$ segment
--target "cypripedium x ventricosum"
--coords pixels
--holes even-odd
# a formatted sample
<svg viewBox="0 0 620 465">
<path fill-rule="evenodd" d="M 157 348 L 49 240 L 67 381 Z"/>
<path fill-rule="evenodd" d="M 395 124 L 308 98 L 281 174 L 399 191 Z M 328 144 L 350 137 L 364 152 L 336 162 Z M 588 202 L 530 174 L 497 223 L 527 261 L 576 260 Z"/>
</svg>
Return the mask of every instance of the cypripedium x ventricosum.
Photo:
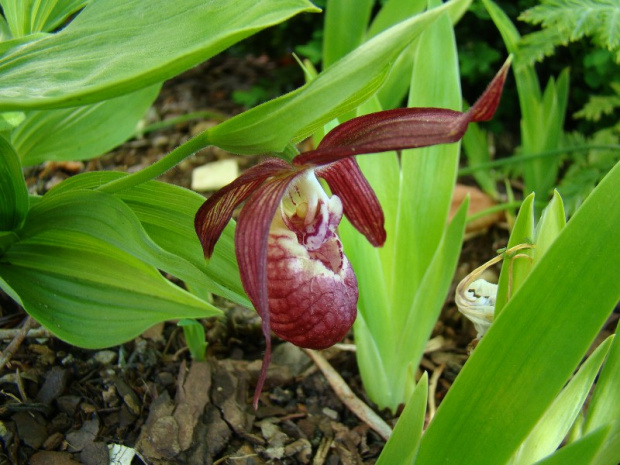
<svg viewBox="0 0 620 465">
<path fill-rule="evenodd" d="M 326 135 L 316 149 L 296 156 L 290 163 L 278 158 L 270 158 L 249 169 L 238 178 L 209 197 L 196 214 L 195 227 L 206 257 L 210 257 L 224 228 L 241 202 L 246 201 L 238 217 L 235 235 L 235 249 L 243 287 L 262 320 L 262 328 L 266 341 L 266 350 L 254 397 L 255 409 L 265 380 L 271 352 L 271 331 L 281 338 L 301 347 L 315 349 L 327 348 L 341 340 L 351 328 L 356 317 L 358 294 L 357 280 L 336 232 L 343 214 L 374 246 L 382 246 L 386 238 L 383 212 L 375 194 L 354 159 L 355 155 L 370 154 L 456 142 L 462 138 L 469 123 L 490 120 L 495 113 L 509 66 L 508 61 L 498 73 L 477 102 L 466 112 L 437 108 L 405 108 L 378 112 L 354 118 L 336 127 Z M 331 197 L 323 188 L 318 179 L 324 179 L 331 191 Z"/>
</svg>

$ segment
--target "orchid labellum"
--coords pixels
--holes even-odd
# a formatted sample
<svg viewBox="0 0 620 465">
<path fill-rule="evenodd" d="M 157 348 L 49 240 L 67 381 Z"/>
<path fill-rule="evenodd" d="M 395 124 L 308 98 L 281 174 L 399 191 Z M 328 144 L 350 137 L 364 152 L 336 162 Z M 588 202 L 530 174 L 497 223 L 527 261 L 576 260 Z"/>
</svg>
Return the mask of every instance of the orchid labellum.
<svg viewBox="0 0 620 465">
<path fill-rule="evenodd" d="M 462 138 L 469 123 L 489 120 L 497 108 L 508 68 L 507 62 L 477 102 L 466 113 L 438 108 L 404 108 L 370 114 L 349 120 L 330 131 L 316 149 L 296 156 L 290 163 L 272 157 L 249 169 L 237 179 L 208 198 L 195 216 L 195 227 L 206 257 L 210 257 L 217 241 L 237 205 L 247 200 L 239 215 L 235 236 L 235 247 L 242 283 L 249 298 L 262 319 L 262 327 L 266 342 L 266 351 L 254 398 L 255 409 L 266 376 L 271 350 L 271 331 L 283 339 L 301 347 L 316 349 L 326 348 L 340 341 L 351 328 L 355 319 L 358 294 L 356 278 L 337 235 L 336 230 L 343 214 L 375 246 L 382 246 L 386 238 L 383 213 L 380 204 L 353 156 L 456 142 Z M 331 197 L 324 191 L 317 178 L 325 179 L 332 193 Z"/>
</svg>

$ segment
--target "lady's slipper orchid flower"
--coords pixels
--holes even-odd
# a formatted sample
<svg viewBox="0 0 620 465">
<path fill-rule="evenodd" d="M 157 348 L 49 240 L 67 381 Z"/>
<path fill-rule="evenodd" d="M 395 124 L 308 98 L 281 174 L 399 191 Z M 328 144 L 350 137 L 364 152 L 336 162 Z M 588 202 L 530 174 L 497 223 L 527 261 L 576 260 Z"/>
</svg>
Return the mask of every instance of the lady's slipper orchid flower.
<svg viewBox="0 0 620 465">
<path fill-rule="evenodd" d="M 382 246 L 386 238 L 383 211 L 374 193 L 352 156 L 456 142 L 462 138 L 469 123 L 488 120 L 495 114 L 509 65 L 508 61 L 498 73 L 479 100 L 466 113 L 438 108 L 407 108 L 385 111 L 354 118 L 338 126 L 328 133 L 316 149 L 296 156 L 290 163 L 272 157 L 249 169 L 237 179 L 208 198 L 195 216 L 195 227 L 206 257 L 210 257 L 217 241 L 237 205 L 247 200 L 239 215 L 235 236 L 235 247 L 242 283 L 249 298 L 262 319 L 262 327 L 266 342 L 266 351 L 254 398 L 255 409 L 266 377 L 271 348 L 270 335 L 272 331 L 281 338 L 301 347 L 316 349 L 327 348 L 342 339 L 352 326 L 356 316 L 358 293 L 356 278 L 336 233 L 342 214 L 375 246 Z M 317 178 L 325 179 L 331 190 L 331 198 L 323 189 Z"/>
</svg>

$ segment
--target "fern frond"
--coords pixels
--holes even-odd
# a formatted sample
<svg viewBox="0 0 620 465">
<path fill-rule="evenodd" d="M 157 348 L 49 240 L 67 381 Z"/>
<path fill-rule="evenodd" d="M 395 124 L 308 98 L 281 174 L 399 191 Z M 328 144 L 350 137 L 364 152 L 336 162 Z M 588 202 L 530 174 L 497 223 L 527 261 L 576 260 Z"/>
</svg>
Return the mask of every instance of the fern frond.
<svg viewBox="0 0 620 465">
<path fill-rule="evenodd" d="M 541 4 L 525 11 L 518 18 L 529 23 L 542 25 L 543 31 L 554 31 L 548 36 L 542 36 L 525 39 L 524 46 L 528 57 L 541 57 L 547 55 L 550 46 L 565 45 L 570 42 L 576 41 L 586 37 L 591 37 L 594 43 L 614 53 L 616 62 L 620 63 L 620 0 L 541 0 Z M 543 38 L 552 39 L 552 44 L 544 43 Z M 535 36 L 540 33 L 534 33 L 529 36 Z M 538 51 L 533 50 L 538 46 Z"/>
<path fill-rule="evenodd" d="M 618 108 L 620 108 L 620 84 L 616 83 L 611 83 L 611 87 L 616 93 L 616 95 L 592 95 L 582 109 L 572 115 L 575 118 L 581 118 L 595 122 L 599 121 L 603 115 L 610 115 Z"/>
<path fill-rule="evenodd" d="M 568 43 L 557 29 L 543 29 L 523 36 L 519 44 L 518 55 L 519 61 L 529 65 L 537 61 L 542 61 L 545 57 L 554 55 L 556 45 L 567 45 Z"/>
</svg>

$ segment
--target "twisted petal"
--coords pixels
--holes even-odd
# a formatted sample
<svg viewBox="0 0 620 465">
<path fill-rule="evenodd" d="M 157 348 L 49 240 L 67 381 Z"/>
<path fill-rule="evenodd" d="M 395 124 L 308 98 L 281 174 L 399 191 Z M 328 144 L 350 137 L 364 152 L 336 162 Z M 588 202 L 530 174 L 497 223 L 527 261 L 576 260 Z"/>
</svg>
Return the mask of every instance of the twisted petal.
<svg viewBox="0 0 620 465">
<path fill-rule="evenodd" d="M 268 300 L 267 277 L 266 265 L 267 261 L 267 248 L 270 225 L 284 194 L 291 183 L 302 171 L 291 171 L 289 164 L 283 163 L 289 167 L 289 171 L 284 171 L 267 180 L 252 194 L 240 213 L 235 234 L 235 246 L 237 259 L 239 266 L 241 279 L 244 289 L 262 320 L 262 328 L 266 341 L 265 355 L 254 395 L 254 408 L 257 408 L 259 396 L 265 380 L 270 359 L 271 344 L 270 339 L 270 322 Z"/>
<path fill-rule="evenodd" d="M 384 244 L 386 237 L 386 232 L 384 228 L 384 215 L 380 204 L 372 188 L 362 173 L 354 158 L 347 158 L 316 169 L 316 175 L 326 180 L 333 193 L 341 199 L 345 215 L 356 229 L 362 233 L 373 246 L 378 247 Z"/>
<path fill-rule="evenodd" d="M 265 161 L 249 169 L 234 181 L 216 192 L 204 202 L 196 214 L 194 222 L 195 228 L 202 245 L 205 257 L 209 258 L 212 254 L 216 243 L 225 227 L 231 218 L 235 208 L 249 196 L 268 178 L 286 170 L 290 170 L 290 165 L 283 160 L 272 158 Z"/>
<path fill-rule="evenodd" d="M 510 63 L 510 58 L 497 74 L 477 102 L 466 113 L 440 108 L 404 108 L 369 114 L 352 119 L 336 127 L 326 135 L 316 150 L 303 153 L 293 159 L 293 165 L 324 165 L 354 155 L 365 154 L 420 147 L 455 142 L 462 138 L 469 123 L 489 120 L 495 112 L 499 103 L 502 89 Z"/>
</svg>

